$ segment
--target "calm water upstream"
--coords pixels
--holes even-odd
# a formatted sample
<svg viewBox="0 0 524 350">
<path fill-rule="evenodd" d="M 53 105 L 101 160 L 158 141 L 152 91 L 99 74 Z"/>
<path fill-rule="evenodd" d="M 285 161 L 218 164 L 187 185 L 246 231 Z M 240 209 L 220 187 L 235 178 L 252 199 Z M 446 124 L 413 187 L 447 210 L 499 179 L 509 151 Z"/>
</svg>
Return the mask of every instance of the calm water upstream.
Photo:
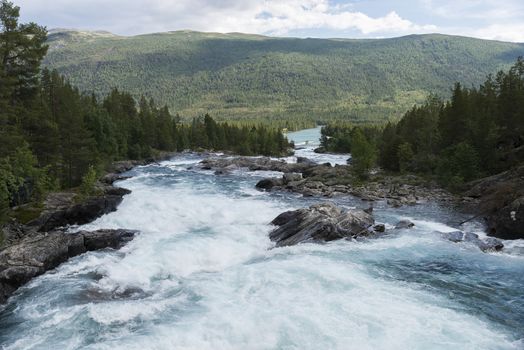
<svg viewBox="0 0 524 350">
<path fill-rule="evenodd" d="M 186 170 L 202 159 L 192 155 L 182 155 L 169 161 L 137 168 L 130 172 L 134 177 L 117 184 L 132 190 L 116 212 L 104 216 L 81 229 L 112 228 L 139 229 L 141 234 L 120 251 L 108 250 L 88 253 L 73 259 L 21 288 L 0 311 L 0 343 L 3 349 L 379 349 L 524 349 L 524 241 L 508 242 L 506 252 L 485 254 L 472 246 L 445 241 L 432 231 L 454 231 L 463 217 L 446 208 L 431 204 L 395 209 L 378 202 L 375 209 L 376 221 L 392 225 L 402 218 L 410 218 L 417 227 L 377 239 L 356 243 L 341 241 L 273 249 L 268 237 L 269 222 L 282 211 L 305 206 L 319 200 L 288 194 L 258 192 L 254 188 L 256 181 L 269 174 L 241 171 L 225 176 L 215 176 L 212 171 Z M 318 128 L 288 135 L 298 143 L 318 139 Z M 348 156 L 315 155 L 317 161 L 344 163 Z M 360 201 L 350 198 L 339 198 L 338 203 L 347 207 L 364 206 Z M 473 223 L 462 229 L 483 234 L 481 225 Z M 314 144 L 309 142 L 298 155 L 309 155 Z"/>
</svg>

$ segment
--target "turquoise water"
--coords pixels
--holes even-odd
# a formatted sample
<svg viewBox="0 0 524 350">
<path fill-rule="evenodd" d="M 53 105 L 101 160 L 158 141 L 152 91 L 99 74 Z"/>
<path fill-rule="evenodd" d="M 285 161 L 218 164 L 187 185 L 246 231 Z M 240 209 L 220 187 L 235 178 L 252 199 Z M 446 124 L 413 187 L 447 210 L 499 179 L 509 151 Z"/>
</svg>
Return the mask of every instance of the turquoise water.
<svg viewBox="0 0 524 350">
<path fill-rule="evenodd" d="M 306 244 L 276 249 L 268 238 L 269 222 L 282 211 L 309 205 L 319 200 L 296 195 L 255 191 L 254 185 L 261 177 L 273 174 L 238 171 L 226 176 L 215 176 L 212 171 L 186 170 L 200 160 L 199 156 L 183 155 L 157 165 L 142 166 L 129 173 L 135 177 L 118 183 L 132 190 L 116 212 L 104 216 L 81 229 L 121 227 L 140 230 L 142 234 L 120 251 L 107 250 L 88 253 L 73 259 L 21 288 L 0 312 L 0 343 L 3 349 L 522 349 L 524 345 L 524 257 L 520 254 L 523 242 L 511 242 L 506 252 L 485 254 L 473 246 L 444 241 L 434 231 L 447 231 L 459 228 L 483 234 L 480 223 L 457 226 L 463 217 L 449 209 L 430 204 L 396 209 L 377 202 L 375 209 L 376 219 L 390 227 L 404 217 L 416 222 L 415 229 L 396 232 L 382 238 L 360 242 L 337 241 L 326 244 Z M 337 199 L 339 204 L 348 207 L 364 207 L 368 205 L 350 197 Z"/>
</svg>

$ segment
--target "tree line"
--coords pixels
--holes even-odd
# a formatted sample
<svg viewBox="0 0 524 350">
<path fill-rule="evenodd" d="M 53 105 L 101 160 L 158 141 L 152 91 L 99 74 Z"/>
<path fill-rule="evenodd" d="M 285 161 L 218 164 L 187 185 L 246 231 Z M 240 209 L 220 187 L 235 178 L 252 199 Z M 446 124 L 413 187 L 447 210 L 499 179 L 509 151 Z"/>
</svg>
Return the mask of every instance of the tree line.
<svg viewBox="0 0 524 350">
<path fill-rule="evenodd" d="M 524 161 L 524 60 L 521 56 L 508 71 L 500 71 L 494 76 L 490 75 L 478 88 L 467 88 L 456 82 L 453 88 L 451 99 L 445 102 L 434 96 L 430 96 L 423 105 L 414 107 L 405 114 L 398 123 L 388 123 L 382 126 L 360 127 L 345 124 L 329 125 L 323 129 L 323 146 L 330 151 L 345 152 L 352 152 L 355 146 L 361 147 L 363 142 L 366 149 L 371 150 L 364 155 L 372 160 L 369 167 L 376 165 L 375 160 L 385 170 L 397 172 L 411 172 L 434 176 L 443 184 L 455 189 L 465 182 L 506 170 Z M 359 157 L 353 154 L 353 158 L 358 164 Z M 363 141 L 359 134 L 366 136 Z"/>
<path fill-rule="evenodd" d="M 20 8 L 5 0 L 1 0 L 0 6 L 0 217 L 5 216 L 10 207 L 30 201 L 40 201 L 47 191 L 79 186 L 86 177 L 93 178 L 93 172 L 99 172 L 110 162 L 120 159 L 143 159 L 154 156 L 158 151 L 179 151 L 190 149 L 225 150 L 244 155 L 284 155 L 290 146 L 287 140 L 278 129 L 264 126 L 233 125 L 215 122 L 209 115 L 194 118 L 191 123 L 181 123 L 179 116 L 171 114 L 167 106 L 159 106 L 151 99 L 142 98 L 137 102 L 129 93 L 115 89 L 101 99 L 92 94 L 83 94 L 55 71 L 39 68 L 47 50 L 45 28 L 34 23 L 22 24 L 18 22 Z"/>
</svg>

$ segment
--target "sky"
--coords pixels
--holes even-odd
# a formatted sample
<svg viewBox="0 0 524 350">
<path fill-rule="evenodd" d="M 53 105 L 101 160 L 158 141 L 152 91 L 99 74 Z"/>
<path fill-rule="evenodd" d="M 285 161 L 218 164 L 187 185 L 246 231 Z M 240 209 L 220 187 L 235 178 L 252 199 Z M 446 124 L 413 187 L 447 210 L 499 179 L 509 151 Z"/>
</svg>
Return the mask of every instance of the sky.
<svg viewBox="0 0 524 350">
<path fill-rule="evenodd" d="M 516 42 L 524 42 L 524 0 L 10 0 L 21 7 L 21 22 L 33 21 L 51 28 L 72 28 L 86 30 L 105 30 L 120 35 L 131 35 L 187 29 L 210 32 L 238 32 L 278 36 L 333 38 L 376 38 L 393 37 L 411 34 L 440 33 Z"/>
</svg>

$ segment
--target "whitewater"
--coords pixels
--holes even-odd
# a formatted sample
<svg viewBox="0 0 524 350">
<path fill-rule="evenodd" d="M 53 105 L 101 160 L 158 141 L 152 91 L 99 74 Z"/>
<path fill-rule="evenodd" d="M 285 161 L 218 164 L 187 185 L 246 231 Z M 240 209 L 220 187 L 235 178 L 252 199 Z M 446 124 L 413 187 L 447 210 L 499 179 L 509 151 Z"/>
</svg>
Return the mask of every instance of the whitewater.
<svg viewBox="0 0 524 350">
<path fill-rule="evenodd" d="M 524 349 L 524 241 L 505 241 L 506 249 L 499 253 L 484 253 L 471 244 L 446 242 L 435 231 L 445 232 L 459 229 L 484 235 L 481 222 L 458 225 L 465 217 L 451 209 L 432 203 L 394 209 L 381 202 L 374 204 L 375 219 L 390 228 L 401 219 L 411 219 L 416 225 L 414 229 L 396 232 L 381 238 L 357 242 L 341 241 L 276 248 L 268 238 L 269 222 L 283 211 L 307 206 L 326 199 L 303 197 L 295 194 L 259 192 L 253 187 L 260 178 L 279 173 L 240 170 L 221 176 L 194 166 L 203 158 L 193 154 L 181 154 L 168 161 L 135 168 L 127 174 L 133 177 L 115 184 L 131 190 L 117 210 L 89 224 L 71 228 L 71 234 L 80 229 L 118 228 L 137 229 L 141 233 L 123 249 L 90 252 L 72 259 L 24 286 L 0 310 L 0 345 L 4 349 L 366 349 Z M 318 128 L 287 135 L 301 148 L 296 156 L 308 156 L 319 162 L 345 163 L 350 155 L 319 155 L 312 152 L 319 138 Z M 350 196 L 331 199 L 345 208 L 364 207 L 370 205 Z"/>
</svg>

